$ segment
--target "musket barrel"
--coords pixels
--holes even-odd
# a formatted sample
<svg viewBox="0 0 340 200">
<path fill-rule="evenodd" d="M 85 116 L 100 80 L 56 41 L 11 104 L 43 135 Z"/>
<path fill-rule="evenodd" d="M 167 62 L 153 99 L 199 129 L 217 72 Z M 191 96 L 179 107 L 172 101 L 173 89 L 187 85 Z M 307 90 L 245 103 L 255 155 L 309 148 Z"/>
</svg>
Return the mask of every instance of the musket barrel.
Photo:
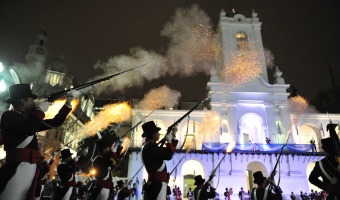
<svg viewBox="0 0 340 200">
<path fill-rule="evenodd" d="M 193 107 L 186 113 L 180 118 L 173 123 L 173 124 L 169 126 L 167 131 L 169 131 L 175 126 L 178 124 L 186 117 L 192 112 L 201 104 L 207 101 L 215 92 L 214 92 L 211 94 L 206 98 L 200 102 L 198 103 Z"/>
<path fill-rule="evenodd" d="M 130 68 L 126 70 L 121 71 L 109 76 L 96 80 L 80 85 L 74 88 L 64 90 L 59 92 L 53 93 L 48 96 L 46 101 L 51 102 L 55 101 L 54 100 L 66 95 L 67 93 L 68 92 L 72 90 L 80 90 L 90 86 L 92 86 L 99 83 L 110 79 L 114 77 L 132 70 L 145 66 L 147 64 L 145 64 Z"/>
</svg>

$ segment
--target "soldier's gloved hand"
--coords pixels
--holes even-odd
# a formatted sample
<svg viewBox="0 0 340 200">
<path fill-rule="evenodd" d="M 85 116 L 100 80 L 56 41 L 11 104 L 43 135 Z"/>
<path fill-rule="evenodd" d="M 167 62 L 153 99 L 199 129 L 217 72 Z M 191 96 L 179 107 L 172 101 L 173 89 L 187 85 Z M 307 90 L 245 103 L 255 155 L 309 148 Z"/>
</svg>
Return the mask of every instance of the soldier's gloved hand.
<svg viewBox="0 0 340 200">
<path fill-rule="evenodd" d="M 76 156 L 74 159 L 75 162 L 78 162 L 79 156 Z"/>
<path fill-rule="evenodd" d="M 50 102 L 42 101 L 36 103 L 38 104 L 36 105 L 38 109 L 39 109 L 43 112 L 46 112 L 51 104 Z"/>
<path fill-rule="evenodd" d="M 50 157 L 45 161 L 48 163 L 50 163 L 52 159 L 52 157 Z"/>
<path fill-rule="evenodd" d="M 178 130 L 177 125 L 173 127 L 171 131 L 171 134 L 174 136 L 172 137 L 176 137 L 176 134 Z"/>
<path fill-rule="evenodd" d="M 112 152 L 115 153 L 117 152 L 117 146 L 115 146 L 112 148 Z"/>
<path fill-rule="evenodd" d="M 167 134 L 166 133 L 165 138 L 166 141 L 171 143 L 173 137 L 172 134 Z"/>
</svg>

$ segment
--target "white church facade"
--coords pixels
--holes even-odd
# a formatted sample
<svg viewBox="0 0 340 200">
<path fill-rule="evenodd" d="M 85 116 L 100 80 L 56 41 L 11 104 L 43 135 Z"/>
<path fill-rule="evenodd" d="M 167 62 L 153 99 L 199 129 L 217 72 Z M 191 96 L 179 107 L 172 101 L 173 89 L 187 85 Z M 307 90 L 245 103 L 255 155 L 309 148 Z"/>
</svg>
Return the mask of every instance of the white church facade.
<svg viewBox="0 0 340 200">
<path fill-rule="evenodd" d="M 190 115 L 190 120 L 185 119 L 178 126 L 177 138 L 179 142 L 176 152 L 172 160 L 166 162 L 168 170 L 171 174 L 169 185 L 173 187 L 175 185 L 180 187 L 184 195 L 189 187 L 194 188 L 193 176 L 200 175 L 206 180 L 221 160 L 221 165 L 217 170 L 212 182 L 218 193 L 222 196 L 226 188 L 233 188 L 235 199 L 241 187 L 246 191 L 254 188 L 252 173 L 260 170 L 265 176 L 269 176 L 274 167 L 281 149 L 288 138 L 288 144 L 281 158 L 275 179 L 280 178 L 280 186 L 286 197 L 292 192 L 297 193 L 301 191 L 309 193 L 311 189 L 321 191 L 308 182 L 308 176 L 316 161 L 322 159 L 322 153 L 312 153 L 310 142 L 311 138 L 315 140 L 316 150 L 320 151 L 319 143 L 321 139 L 329 136 L 325 129 L 323 133 L 319 126 L 327 127 L 330 117 L 334 123 L 340 123 L 340 114 L 331 114 L 307 113 L 300 115 L 290 112 L 287 103 L 289 95 L 286 91 L 289 86 L 281 76 L 282 74 L 277 68 L 274 75 L 275 79 L 275 84 L 269 84 L 265 60 L 258 57 L 262 70 L 262 75 L 240 87 L 229 90 L 224 89 L 230 87 L 216 74 L 226 66 L 231 52 L 241 50 L 239 44 L 245 41 L 249 44 L 248 48 L 255 50 L 260 57 L 264 58 L 264 49 L 261 36 L 261 22 L 254 11 L 249 19 L 239 13 L 228 18 L 222 10 L 218 30 L 218 37 L 223 54 L 223 58 L 212 71 L 207 87 L 208 91 L 212 95 L 210 101 L 211 110 L 221 115 L 221 129 L 212 133 L 210 138 L 206 140 L 200 140 L 199 126 L 207 111 L 203 110 L 195 110 Z M 129 179 L 136 175 L 140 181 L 148 178 L 145 169 L 138 171 L 142 166 L 140 151 L 142 144 L 142 129 L 139 125 L 132 135 L 131 147 L 138 150 L 131 150 L 128 172 Z M 158 126 L 162 128 L 161 133 L 165 134 L 167 127 L 187 112 L 187 110 L 157 110 L 145 120 L 147 121 L 154 120 Z M 133 109 L 132 126 L 140 122 L 137 112 L 145 116 L 149 114 L 150 110 Z M 225 148 L 232 143 L 237 143 L 234 151 L 225 156 Z M 187 146 L 193 146 L 194 150 L 186 154 Z M 266 144 L 266 138 L 270 139 L 270 144 Z M 183 156 L 186 157 L 179 163 Z M 339 134 L 339 126 L 336 130 Z M 177 165 L 176 170 L 172 171 Z"/>
</svg>

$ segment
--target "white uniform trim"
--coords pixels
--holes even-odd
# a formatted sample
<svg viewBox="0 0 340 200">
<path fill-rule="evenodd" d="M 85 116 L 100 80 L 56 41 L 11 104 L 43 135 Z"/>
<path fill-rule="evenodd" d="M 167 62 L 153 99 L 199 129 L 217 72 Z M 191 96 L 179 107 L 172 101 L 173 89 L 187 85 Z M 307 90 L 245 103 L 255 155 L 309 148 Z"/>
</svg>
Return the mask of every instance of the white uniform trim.
<svg viewBox="0 0 340 200">
<path fill-rule="evenodd" d="M 200 194 L 202 189 L 199 189 L 197 193 L 197 200 L 201 199 L 200 198 Z"/>
<path fill-rule="evenodd" d="M 34 135 L 33 135 L 26 137 L 25 140 L 24 140 L 15 148 L 25 148 L 33 139 Z"/>
<path fill-rule="evenodd" d="M 0 195 L 0 200 L 9 200 L 13 199 L 18 200 L 25 200 L 33 180 L 36 170 L 37 165 L 36 164 L 32 164 L 25 162 L 21 162 L 18 166 L 16 172 L 6 185 L 4 190 L 3 191 Z"/>
<path fill-rule="evenodd" d="M 328 180 L 333 184 L 335 184 L 337 180 L 337 178 L 335 177 L 332 178 L 330 174 L 328 174 L 323 165 L 321 161 L 319 162 L 320 168 L 321 170 Z"/>
</svg>

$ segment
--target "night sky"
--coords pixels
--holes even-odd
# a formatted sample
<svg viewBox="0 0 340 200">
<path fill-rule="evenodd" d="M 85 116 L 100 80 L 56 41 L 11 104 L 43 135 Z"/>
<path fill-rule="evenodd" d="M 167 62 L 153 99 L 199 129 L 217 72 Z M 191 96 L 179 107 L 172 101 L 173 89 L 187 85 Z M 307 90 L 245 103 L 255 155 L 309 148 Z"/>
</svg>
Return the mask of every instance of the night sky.
<svg viewBox="0 0 340 200">
<path fill-rule="evenodd" d="M 335 0 L 281 0 L 277 1 L 269 0 L 228 0 L 147 0 L 141 1 L 133 0 L 10 0 L 1 0 L 0 5 L 0 59 L 7 67 L 16 62 L 22 62 L 29 46 L 43 26 L 48 35 L 48 49 L 51 57 L 63 54 L 66 63 L 80 83 L 84 83 L 101 72 L 93 68 L 97 61 L 107 61 L 110 57 L 128 54 L 130 49 L 134 47 L 139 47 L 161 53 L 167 48 L 169 40 L 160 34 L 165 24 L 170 20 L 177 8 L 188 8 L 196 4 L 209 15 L 215 29 L 217 25 L 221 9 L 228 10 L 232 3 L 237 13 L 250 17 L 252 8 L 256 11 L 262 23 L 262 35 L 264 47 L 272 51 L 275 57 L 275 65 L 279 66 L 287 84 L 293 84 L 297 89 L 299 94 L 305 97 L 309 100 L 313 99 L 319 90 L 328 88 L 331 84 L 328 65 L 330 65 L 339 85 L 340 63 L 340 14 Z M 165 84 L 181 92 L 184 101 L 197 101 L 205 97 L 208 76 L 201 74 L 186 78 L 181 78 L 177 75 L 148 82 L 141 88 L 134 87 L 121 92 L 113 92 L 109 97 L 130 97 L 142 98 L 145 92 L 151 89 Z"/>
</svg>

